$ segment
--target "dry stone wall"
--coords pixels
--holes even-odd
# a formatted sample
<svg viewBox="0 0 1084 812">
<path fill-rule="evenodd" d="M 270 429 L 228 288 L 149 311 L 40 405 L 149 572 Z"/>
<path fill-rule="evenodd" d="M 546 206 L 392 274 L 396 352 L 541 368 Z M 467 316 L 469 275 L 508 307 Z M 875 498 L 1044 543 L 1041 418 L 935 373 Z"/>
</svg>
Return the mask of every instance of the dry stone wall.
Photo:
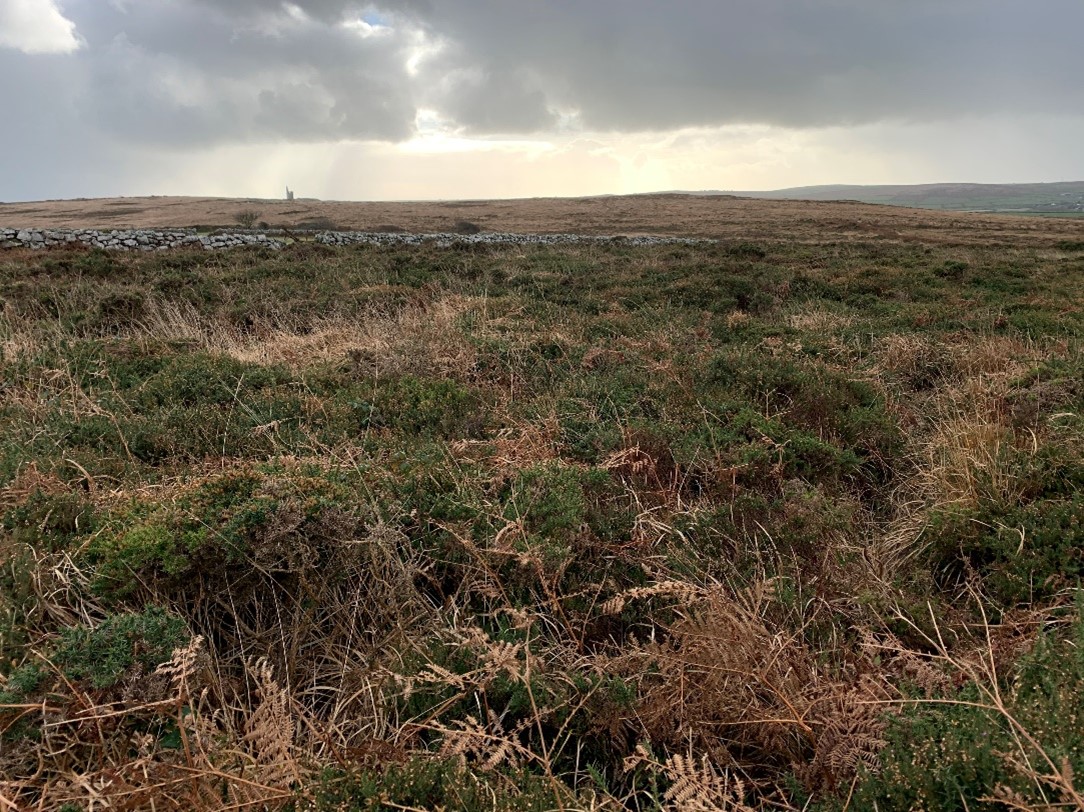
<svg viewBox="0 0 1084 812">
<path fill-rule="evenodd" d="M 151 230 L 33 229 L 0 228 L 0 248 L 20 248 L 43 249 L 75 244 L 111 250 L 156 251 L 198 246 L 208 251 L 248 246 L 261 246 L 278 250 L 290 242 L 278 232 L 271 235 L 259 232 L 222 232 L 210 235 L 201 235 L 190 229 Z M 482 233 L 466 235 L 451 233 L 422 234 L 324 231 L 312 235 L 313 242 L 328 245 L 377 245 L 400 246 L 430 244 L 445 247 L 455 244 L 530 245 L 601 245 L 620 244 L 632 246 L 661 245 L 691 245 L 715 241 L 692 238 L 637 236 L 589 236 L 570 234 L 546 234 Z"/>
<path fill-rule="evenodd" d="M 595 236 L 571 234 L 530 234 L 487 232 L 472 234 L 444 233 L 424 234 L 414 234 L 399 232 L 320 232 L 315 237 L 315 242 L 331 245 L 367 244 L 378 245 L 418 245 L 426 243 L 434 243 L 441 247 L 456 244 L 561 245 L 608 245 L 619 244 L 631 246 L 670 245 L 691 245 L 717 242 L 713 239 L 643 236 Z"/>
<path fill-rule="evenodd" d="M 0 247 L 41 249 L 76 244 L 112 250 L 151 251 L 187 247 L 201 247 L 208 250 L 257 245 L 280 249 L 285 245 L 284 241 L 261 233 L 235 232 L 201 236 L 191 229 L 152 230 L 146 229 L 122 230 L 63 229 L 22 229 L 0 228 Z"/>
</svg>

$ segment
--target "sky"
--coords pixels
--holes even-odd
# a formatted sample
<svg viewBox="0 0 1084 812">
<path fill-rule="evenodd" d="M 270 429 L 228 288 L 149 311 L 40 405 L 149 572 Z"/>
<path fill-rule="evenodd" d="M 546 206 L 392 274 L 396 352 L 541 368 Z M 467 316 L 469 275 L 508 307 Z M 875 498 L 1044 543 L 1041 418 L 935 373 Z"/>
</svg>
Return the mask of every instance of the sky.
<svg viewBox="0 0 1084 812">
<path fill-rule="evenodd" d="M 275 198 L 290 186 L 299 197 L 348 200 L 463 199 L 634 193 L 667 190 L 762 190 L 831 183 L 1030 182 L 1084 180 L 1084 0 L 403 0 L 361 3 L 337 0 L 0 0 L 0 201 L 153 194 Z"/>
</svg>

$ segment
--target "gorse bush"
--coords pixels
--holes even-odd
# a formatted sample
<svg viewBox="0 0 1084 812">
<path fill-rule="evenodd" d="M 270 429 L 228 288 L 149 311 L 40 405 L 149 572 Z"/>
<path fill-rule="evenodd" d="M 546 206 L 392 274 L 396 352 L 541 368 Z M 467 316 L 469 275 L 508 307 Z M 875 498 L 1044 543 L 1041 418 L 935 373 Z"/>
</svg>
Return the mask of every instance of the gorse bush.
<svg viewBox="0 0 1084 812">
<path fill-rule="evenodd" d="M 212 477 L 180 491 L 167 503 L 136 503 L 113 515 L 84 549 L 85 562 L 93 576 L 92 589 L 105 598 L 120 599 L 140 589 L 175 599 L 190 595 L 214 599 L 224 588 L 239 596 L 265 578 L 325 578 L 332 581 L 339 573 L 319 574 L 338 545 L 351 539 L 367 511 L 355 503 L 351 493 L 318 470 L 272 468 L 244 468 Z"/>
<path fill-rule="evenodd" d="M 174 650 L 188 641 L 189 637 L 183 620 L 156 607 L 151 607 L 142 612 L 110 615 L 94 627 L 71 627 L 63 630 L 54 648 L 43 656 L 43 662 L 26 664 L 8 675 L 7 684 L 0 696 L 0 703 L 23 702 L 33 698 L 40 689 L 53 685 L 57 676 L 99 691 L 113 688 L 125 678 L 144 678 L 157 667 L 170 659 Z"/>
</svg>

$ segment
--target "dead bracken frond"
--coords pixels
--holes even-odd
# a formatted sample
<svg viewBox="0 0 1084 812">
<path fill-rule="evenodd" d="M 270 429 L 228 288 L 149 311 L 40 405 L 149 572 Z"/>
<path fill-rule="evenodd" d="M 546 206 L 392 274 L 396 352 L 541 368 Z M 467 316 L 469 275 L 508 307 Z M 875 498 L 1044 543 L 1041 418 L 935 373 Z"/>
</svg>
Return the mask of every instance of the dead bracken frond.
<svg viewBox="0 0 1084 812">
<path fill-rule="evenodd" d="M 268 785 L 286 789 L 295 785 L 301 779 L 302 771 L 295 757 L 295 738 L 298 722 L 291 706 L 288 692 L 279 686 L 272 675 L 272 670 L 266 659 L 260 659 L 252 669 L 260 702 L 246 720 L 246 728 L 243 740 L 250 747 L 261 780 Z"/>
<path fill-rule="evenodd" d="M 172 690 L 177 697 L 186 699 L 192 696 L 192 687 L 201 656 L 204 652 L 204 641 L 202 636 L 197 635 L 185 646 L 175 649 L 171 659 L 162 664 L 156 669 L 155 674 L 169 679 Z"/>
<path fill-rule="evenodd" d="M 663 794 L 663 808 L 675 812 L 753 812 L 754 808 L 745 803 L 748 787 L 741 778 L 720 770 L 704 756 L 698 759 L 679 753 L 670 756 L 660 763 L 644 745 L 640 743 L 632 755 L 625 759 L 624 768 L 626 772 L 644 768 L 662 773 L 670 784 Z"/>
<path fill-rule="evenodd" d="M 683 605 L 693 604 L 709 597 L 709 592 L 703 588 L 681 581 L 663 581 L 648 587 L 639 587 L 631 589 L 604 602 L 600 607 L 600 611 L 604 614 L 619 614 L 629 602 L 657 597 L 665 597 L 673 600 Z"/>
<path fill-rule="evenodd" d="M 456 758 L 464 767 L 469 760 L 483 771 L 490 772 L 502 766 L 517 767 L 524 754 L 534 755 L 520 746 L 515 738 L 515 731 L 506 734 L 498 718 L 491 717 L 487 726 L 481 725 L 475 717 L 469 716 L 451 727 L 435 726 L 434 731 L 443 734 L 443 742 L 439 755 L 444 758 Z"/>
</svg>

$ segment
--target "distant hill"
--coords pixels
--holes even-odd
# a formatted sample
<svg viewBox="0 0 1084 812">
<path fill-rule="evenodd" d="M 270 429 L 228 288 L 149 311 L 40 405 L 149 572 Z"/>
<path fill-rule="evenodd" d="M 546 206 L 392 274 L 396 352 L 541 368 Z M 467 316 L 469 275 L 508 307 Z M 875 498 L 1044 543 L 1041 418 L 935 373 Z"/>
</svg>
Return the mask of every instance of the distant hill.
<svg viewBox="0 0 1084 812">
<path fill-rule="evenodd" d="M 972 211 L 1075 216 L 1084 216 L 1084 181 L 1071 182 L 1020 184 L 957 184 L 953 183 L 908 185 L 830 185 L 789 188 L 772 191 L 713 191 L 700 193 L 708 195 L 724 194 L 767 199 L 792 199 L 822 201 L 850 200 L 869 203 L 953 211 Z"/>
</svg>

